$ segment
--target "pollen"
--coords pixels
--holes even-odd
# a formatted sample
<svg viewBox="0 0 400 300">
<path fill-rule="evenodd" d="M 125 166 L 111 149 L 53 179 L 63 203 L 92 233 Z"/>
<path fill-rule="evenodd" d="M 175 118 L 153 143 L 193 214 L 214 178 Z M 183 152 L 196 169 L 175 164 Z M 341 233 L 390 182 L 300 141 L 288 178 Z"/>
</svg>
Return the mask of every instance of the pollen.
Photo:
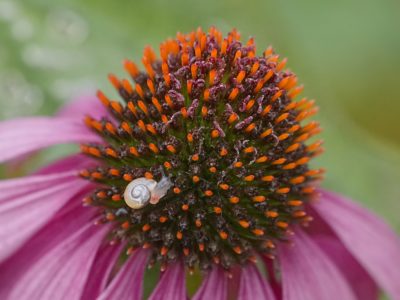
<svg viewBox="0 0 400 300">
<path fill-rule="evenodd" d="M 285 238 L 294 224 L 304 225 L 311 220 L 303 206 L 314 196 L 316 183 L 322 178 L 324 170 L 308 168 L 311 159 L 323 152 L 321 140 L 308 141 L 320 132 L 319 124 L 311 119 L 318 111 L 314 100 L 296 98 L 303 90 L 295 74 L 285 68 L 288 62 L 269 48 L 258 57 L 254 38 L 242 44 L 238 31 L 234 30 L 225 37 L 213 27 L 206 33 L 200 29 L 187 35 L 179 33 L 175 39 L 168 39 L 160 45 L 159 55 L 149 47 L 145 48 L 141 67 L 128 59 L 123 64 L 127 79 L 109 75 L 109 80 L 119 96 L 120 102 L 98 90 L 98 99 L 111 114 L 98 120 L 88 115 L 83 121 L 103 142 L 81 145 L 81 152 L 96 159 L 99 165 L 80 171 L 80 176 L 97 184 L 98 188 L 83 199 L 83 204 L 98 207 L 101 217 L 100 223 L 114 223 L 109 235 L 112 240 L 121 240 L 126 246 L 126 254 L 137 248 L 145 248 L 152 252 L 151 262 L 158 262 L 162 270 L 176 259 L 182 259 L 189 271 L 197 267 L 204 271 L 217 263 L 226 269 L 254 260 L 254 253 L 263 253 L 269 257 L 275 257 L 275 243 Z M 125 189 L 133 180 L 144 179 L 152 186 L 164 183 L 166 178 L 170 186 L 163 197 L 136 209 L 127 206 L 124 196 Z"/>
</svg>

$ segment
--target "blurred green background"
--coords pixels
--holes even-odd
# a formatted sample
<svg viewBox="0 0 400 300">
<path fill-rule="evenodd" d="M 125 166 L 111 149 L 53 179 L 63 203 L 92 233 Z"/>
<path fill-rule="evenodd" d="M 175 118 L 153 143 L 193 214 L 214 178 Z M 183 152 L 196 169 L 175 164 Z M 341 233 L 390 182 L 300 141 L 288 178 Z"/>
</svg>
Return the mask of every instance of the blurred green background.
<svg viewBox="0 0 400 300">
<path fill-rule="evenodd" d="M 278 53 L 289 58 L 289 66 L 306 86 L 304 95 L 317 99 L 320 107 L 319 119 L 323 126 L 326 152 L 313 164 L 324 167 L 328 170 L 323 186 L 352 197 L 383 216 L 400 231 L 400 136 L 398 118 L 400 114 L 399 88 L 400 48 L 400 4 L 399 0 L 319 1 L 315 0 L 257 1 L 245 0 L 159 1 L 53 0 L 0 0 L 0 119 L 21 116 L 52 113 L 66 101 L 79 94 L 100 87 L 106 91 L 111 89 L 106 79 L 108 72 L 122 73 L 121 61 L 128 56 L 140 62 L 143 46 L 150 43 L 156 50 L 163 39 L 174 36 L 177 31 L 188 32 L 200 26 L 206 29 L 213 24 L 226 33 L 233 27 L 238 28 L 244 38 L 255 36 L 259 51 L 272 44 Z"/>
</svg>

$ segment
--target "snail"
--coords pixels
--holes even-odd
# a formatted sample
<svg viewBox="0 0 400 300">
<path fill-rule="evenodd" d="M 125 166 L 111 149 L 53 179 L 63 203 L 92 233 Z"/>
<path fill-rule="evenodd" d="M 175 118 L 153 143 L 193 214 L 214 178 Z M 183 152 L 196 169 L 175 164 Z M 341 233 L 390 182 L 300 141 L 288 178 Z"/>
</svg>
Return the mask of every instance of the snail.
<svg viewBox="0 0 400 300">
<path fill-rule="evenodd" d="M 157 204 L 161 198 L 165 196 L 172 185 L 170 178 L 164 175 L 159 182 L 152 179 L 148 179 L 144 177 L 139 178 L 135 179 L 128 184 L 124 192 L 124 200 L 128 206 L 134 209 L 139 209 L 143 207 L 149 203 L 153 204 Z"/>
</svg>

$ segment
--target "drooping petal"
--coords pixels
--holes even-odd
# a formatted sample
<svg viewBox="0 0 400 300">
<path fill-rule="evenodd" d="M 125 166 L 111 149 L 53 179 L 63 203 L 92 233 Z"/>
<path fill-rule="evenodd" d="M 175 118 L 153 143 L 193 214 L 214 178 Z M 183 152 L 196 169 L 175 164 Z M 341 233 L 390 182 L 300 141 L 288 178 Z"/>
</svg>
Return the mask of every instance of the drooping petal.
<svg viewBox="0 0 400 300">
<path fill-rule="evenodd" d="M 57 115 L 61 117 L 73 118 L 76 119 L 81 120 L 88 115 L 96 119 L 100 119 L 103 117 L 110 116 L 110 114 L 104 106 L 94 94 L 89 94 L 80 96 L 67 104 L 61 108 Z"/>
<path fill-rule="evenodd" d="M 82 120 L 73 120 L 69 118 L 43 117 L 16 119 L 5 121 L 0 123 L 0 163 L 20 156 L 27 153 L 57 144 L 85 142 L 101 142 L 100 138 L 86 127 Z"/>
<path fill-rule="evenodd" d="M 51 174 L 43 175 L 35 175 L 17 178 L 4 180 L 0 180 L 0 204 L 7 202 L 11 202 L 8 200 L 14 199 L 18 196 L 24 196 L 33 192 L 38 191 L 42 189 L 51 187 L 55 184 L 60 184 L 67 180 L 71 180 L 72 178 L 76 178 L 77 172 L 69 171 L 60 171 L 60 172 Z"/>
<path fill-rule="evenodd" d="M 90 275 L 86 284 L 85 289 L 82 296 L 82 299 L 96 299 L 103 291 L 108 283 L 113 269 L 117 261 L 121 254 L 123 248 L 123 244 L 118 244 L 114 245 L 106 244 L 100 249 L 97 254 L 92 267 L 90 271 Z"/>
<path fill-rule="evenodd" d="M 19 278 L 7 299 L 18 299 L 22 300 L 29 299 L 51 299 L 55 300 L 62 299 L 80 299 L 88 277 L 93 261 L 98 250 L 109 227 L 104 225 L 98 226 L 89 223 L 77 231 L 68 238 L 46 253 L 27 269 L 25 273 Z M 24 250 L 29 252 L 29 249 Z"/>
<path fill-rule="evenodd" d="M 110 114 L 107 110 L 93 94 L 86 94 L 78 97 L 72 101 L 64 105 L 57 114 L 58 117 L 73 119 L 75 123 L 76 121 L 81 122 L 85 116 L 89 115 L 94 118 L 99 119 L 103 117 L 110 116 Z M 21 166 L 35 151 L 29 152 L 14 158 L 8 162 L 8 169 L 12 170 Z"/>
<path fill-rule="evenodd" d="M 275 300 L 275 295 L 268 283 L 267 279 L 262 276 L 254 264 L 250 264 L 242 268 L 240 279 L 240 284 L 239 288 L 238 299 L 243 300 L 252 299 L 256 299 Z"/>
<path fill-rule="evenodd" d="M 167 270 L 162 274 L 161 278 L 152 294 L 150 295 L 149 300 L 187 300 L 186 283 L 184 265 L 180 263 L 175 263 L 168 266 Z"/>
<path fill-rule="evenodd" d="M 274 293 L 276 299 L 282 299 L 282 288 L 281 283 L 277 277 L 277 273 L 276 271 L 278 268 L 277 264 L 276 266 L 276 261 L 271 259 L 271 258 L 265 256 L 261 256 L 262 260 L 267 272 L 268 276 L 268 281 L 271 288 Z"/>
<path fill-rule="evenodd" d="M 80 191 L 86 187 L 88 183 L 78 178 L 73 171 L 68 173 L 53 175 L 40 175 L 22 179 L 14 179 L 2 181 L 0 185 L 2 194 L 0 198 L 0 262 L 9 256 L 42 227 L 64 205 L 75 195 Z M 27 181 L 27 186 L 22 185 Z"/>
<path fill-rule="evenodd" d="M 316 236 L 311 236 L 314 242 L 328 255 L 331 260 L 347 280 L 358 300 L 374 300 L 378 299 L 378 289 L 375 283 L 372 279 L 342 244 L 341 241 L 334 237 L 326 235 L 320 235 Z"/>
<path fill-rule="evenodd" d="M 228 295 L 228 277 L 225 273 L 223 269 L 217 266 L 215 266 L 209 273 L 206 278 L 204 278 L 202 283 L 200 287 L 194 296 L 192 300 L 206 300 L 210 299 L 219 300 L 226 300 Z"/>
<path fill-rule="evenodd" d="M 148 253 L 144 250 L 137 250 L 124 264 L 107 288 L 103 291 L 97 299 L 100 300 L 119 300 L 124 299 L 141 300 L 143 293 L 143 280 L 145 265 L 146 267 Z"/>
<path fill-rule="evenodd" d="M 227 283 L 227 291 L 228 291 L 227 295 L 227 299 L 236 299 L 238 298 L 239 288 L 240 287 L 241 273 L 242 267 L 239 263 L 237 266 L 231 267 L 227 273 L 228 278 Z"/>
<path fill-rule="evenodd" d="M 378 299 L 378 294 L 379 290 L 376 284 L 366 271 L 347 249 L 331 228 L 312 207 L 307 207 L 308 213 L 313 216 L 313 220 L 305 230 L 310 237 L 333 262 L 350 284 L 357 299 L 364 300 L 374 300 Z"/>
<path fill-rule="evenodd" d="M 37 175 L 41 174 L 40 175 L 57 173 L 66 171 L 71 170 L 76 171 L 76 175 L 82 169 L 90 167 L 94 165 L 94 160 L 82 154 L 75 154 L 73 155 L 67 156 L 52 163 L 40 168 L 40 169 L 33 174 Z"/>
<path fill-rule="evenodd" d="M 394 299 L 400 299 L 400 241 L 398 236 L 390 229 L 388 225 L 365 209 L 356 204 L 350 200 L 338 195 L 325 191 L 321 191 L 321 201 L 314 203 L 313 207 L 328 224 L 349 251 L 369 273 L 372 278 Z"/>
<path fill-rule="evenodd" d="M 344 277 L 332 262 L 320 249 L 305 233 L 298 229 L 292 239 L 293 245 L 281 243 L 278 248 L 278 252 L 281 269 L 283 295 L 283 299 L 288 300 L 320 300 L 339 299 L 354 300 L 356 299 L 350 287 Z"/>
<path fill-rule="evenodd" d="M 92 222 L 97 210 L 90 207 L 84 207 L 79 203 L 70 202 L 58 212 L 52 220 L 30 239 L 12 256 L 2 263 L 0 263 L 0 299 L 10 299 L 10 293 L 13 291 L 14 287 L 28 270 L 36 264 L 36 262 L 57 246 L 67 240 L 83 227 Z M 82 197 L 88 191 L 84 191 L 78 198 Z"/>
</svg>

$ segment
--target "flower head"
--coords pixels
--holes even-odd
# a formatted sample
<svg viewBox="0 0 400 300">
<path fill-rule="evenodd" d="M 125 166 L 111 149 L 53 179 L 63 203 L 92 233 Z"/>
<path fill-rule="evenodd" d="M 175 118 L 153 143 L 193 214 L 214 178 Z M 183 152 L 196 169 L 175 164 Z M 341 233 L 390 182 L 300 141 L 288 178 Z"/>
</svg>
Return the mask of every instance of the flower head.
<svg viewBox="0 0 400 300">
<path fill-rule="evenodd" d="M 104 219 L 118 224 L 113 234 L 127 241 L 131 248 L 146 247 L 152 249 L 152 260 L 161 262 L 164 267 L 183 253 L 185 265 L 192 269 L 199 263 L 201 269 L 209 269 L 213 263 L 220 263 L 227 269 L 238 263 L 242 264 L 259 252 L 272 256 L 276 240 L 284 239 L 289 224 L 308 222 L 310 218 L 305 212 L 303 203 L 309 201 L 314 191 L 312 184 L 320 175 L 320 170 L 310 170 L 307 165 L 310 159 L 321 151 L 319 141 L 306 145 L 308 138 L 320 131 L 315 121 L 301 125 L 301 121 L 315 112 L 312 101 L 304 99 L 296 103 L 292 100 L 301 90 L 293 73 L 283 70 L 287 60 L 281 60 L 269 47 L 261 57 L 256 56 L 253 38 L 242 46 L 237 32 L 233 31 L 225 38 L 213 28 L 208 35 L 200 30 L 186 35 L 178 35 L 177 40 L 168 40 L 160 45 L 161 59 L 148 46 L 142 60 L 147 72 L 140 72 L 133 62 L 127 61 L 123 64 L 135 83 L 110 75 L 109 79 L 123 99 L 125 104 L 110 100 L 100 91 L 98 96 L 113 117 L 97 120 L 88 116 L 85 121 L 90 128 L 100 135 L 104 142 L 99 144 L 86 144 L 81 147 L 83 152 L 100 160 L 99 166 L 81 171 L 83 177 L 102 184 L 85 202 L 105 208 Z M 127 186 L 132 180 L 137 192 L 150 202 L 129 209 L 129 197 L 124 197 Z M 151 200 L 149 190 L 143 183 L 155 185 L 157 181 L 167 182 L 164 197 Z"/>
<path fill-rule="evenodd" d="M 142 299 L 145 266 L 160 266 L 161 277 L 150 299 L 187 299 L 185 269 L 192 273 L 200 270 L 204 280 L 192 299 L 227 299 L 228 295 L 240 299 L 377 299 L 379 285 L 394 299 L 400 298 L 399 279 L 400 249 L 399 239 L 384 223 L 368 212 L 340 196 L 316 188 L 323 171 L 309 168 L 309 160 L 322 152 L 320 140 L 308 140 L 320 131 L 317 122 L 303 120 L 317 112 L 313 101 L 295 98 L 302 89 L 293 73 L 284 70 L 286 62 L 268 48 L 261 57 L 256 55 L 254 39 L 242 45 L 238 32 L 234 30 L 225 38 L 214 27 L 207 33 L 200 30 L 161 43 L 159 59 L 151 48 L 146 47 L 142 61 L 145 68 L 143 72 L 130 60 L 123 65 L 133 81 L 108 76 L 124 102 L 113 100 L 98 91 L 99 103 L 88 99 L 71 104 L 55 117 L 5 121 L 0 126 L 0 161 L 6 161 L 54 144 L 69 142 L 80 143 L 83 155 L 74 155 L 52 164 L 27 177 L 0 181 L 0 299 Z M 262 263 L 268 276 L 258 270 Z"/>
</svg>

